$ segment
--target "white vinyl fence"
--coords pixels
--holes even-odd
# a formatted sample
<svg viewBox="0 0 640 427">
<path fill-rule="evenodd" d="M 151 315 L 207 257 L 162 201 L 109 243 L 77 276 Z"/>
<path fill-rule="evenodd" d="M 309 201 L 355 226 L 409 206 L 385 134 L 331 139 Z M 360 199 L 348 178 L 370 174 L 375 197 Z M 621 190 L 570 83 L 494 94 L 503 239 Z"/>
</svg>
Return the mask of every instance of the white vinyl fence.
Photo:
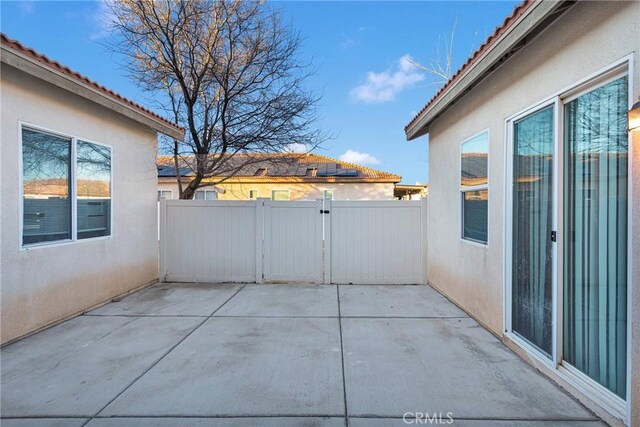
<svg viewBox="0 0 640 427">
<path fill-rule="evenodd" d="M 244 282 L 267 283 L 408 284 L 425 283 L 426 237 L 426 201 L 273 201 L 266 198 L 253 201 L 226 201 L 164 200 L 160 202 L 160 276 L 162 281 L 189 282 Z"/>
</svg>

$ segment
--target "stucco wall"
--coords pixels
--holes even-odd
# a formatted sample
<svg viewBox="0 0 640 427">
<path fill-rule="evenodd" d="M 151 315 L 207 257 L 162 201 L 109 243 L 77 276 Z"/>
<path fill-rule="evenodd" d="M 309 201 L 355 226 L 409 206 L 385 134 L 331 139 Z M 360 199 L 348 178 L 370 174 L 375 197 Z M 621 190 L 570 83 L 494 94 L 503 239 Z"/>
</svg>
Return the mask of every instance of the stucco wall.
<svg viewBox="0 0 640 427">
<path fill-rule="evenodd" d="M 1 71 L 1 180 L 2 184 L 1 201 L 1 341 L 4 343 L 156 279 L 158 275 L 157 221 L 155 152 L 157 139 L 154 132 L 132 121 L 63 90 L 31 77 L 3 64 Z M 103 240 L 78 242 L 20 250 L 19 209 L 20 204 L 19 157 L 19 121 L 112 146 L 112 206 L 113 212 L 112 237 Z"/>
<path fill-rule="evenodd" d="M 333 196 L 335 200 L 393 200 L 394 183 L 355 183 L 351 184 L 335 183 L 266 183 L 252 184 L 224 183 L 216 186 L 227 190 L 224 194 L 218 194 L 218 200 L 248 200 L 249 190 L 258 190 L 260 197 L 271 198 L 271 190 L 290 190 L 290 200 L 314 200 L 323 197 L 323 190 L 333 190 Z M 178 199 L 178 185 L 173 182 L 169 183 L 165 182 L 159 182 L 158 190 L 172 190 L 174 199 Z"/>
<path fill-rule="evenodd" d="M 503 334 L 505 175 L 505 119 L 569 87 L 628 55 L 633 53 L 631 82 L 634 100 L 640 95 L 640 18 L 640 2 L 579 2 L 535 39 L 433 123 L 430 129 L 429 236 L 428 267 L 429 281 L 498 335 Z M 489 128 L 489 242 L 486 248 L 460 240 L 460 211 L 459 172 L 460 141 Z M 640 424 L 640 298 L 640 148 L 640 130 L 633 135 L 632 151 L 633 195 L 631 200 L 634 219 L 629 223 L 633 249 L 631 261 L 633 270 L 629 283 L 632 287 L 633 360 L 631 409 L 635 422 Z"/>
</svg>

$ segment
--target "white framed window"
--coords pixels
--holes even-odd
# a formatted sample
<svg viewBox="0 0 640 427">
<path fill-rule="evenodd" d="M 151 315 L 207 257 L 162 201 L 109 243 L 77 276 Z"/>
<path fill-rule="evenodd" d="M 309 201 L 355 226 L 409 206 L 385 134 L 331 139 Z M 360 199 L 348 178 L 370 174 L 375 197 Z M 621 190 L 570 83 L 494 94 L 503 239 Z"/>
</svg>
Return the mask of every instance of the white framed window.
<svg viewBox="0 0 640 427">
<path fill-rule="evenodd" d="M 277 201 L 285 201 L 290 200 L 290 194 L 289 190 L 272 190 L 272 200 Z"/>
<path fill-rule="evenodd" d="M 217 192 L 213 190 L 196 190 L 194 197 L 194 200 L 216 200 L 217 198 Z"/>
<path fill-rule="evenodd" d="M 259 191 L 257 190 L 249 190 L 249 196 L 248 194 L 249 200 L 255 200 L 257 199 L 259 195 Z"/>
<path fill-rule="evenodd" d="M 162 199 L 172 200 L 172 190 L 158 190 L 158 201 Z"/>
<path fill-rule="evenodd" d="M 328 200 L 333 200 L 333 195 L 334 191 L 332 190 L 324 190 L 323 193 L 323 199 Z"/>
<path fill-rule="evenodd" d="M 461 239 L 485 245 L 488 243 L 488 203 L 489 199 L 488 178 L 488 155 L 489 133 L 485 130 L 465 140 L 461 144 L 460 171 L 461 227 Z"/>
<path fill-rule="evenodd" d="M 22 196 L 21 241 L 23 247 L 111 236 L 112 211 L 111 200 L 112 187 L 112 148 L 105 145 L 66 135 L 36 128 L 31 126 L 21 125 L 21 154 L 22 172 L 21 180 Z"/>
</svg>

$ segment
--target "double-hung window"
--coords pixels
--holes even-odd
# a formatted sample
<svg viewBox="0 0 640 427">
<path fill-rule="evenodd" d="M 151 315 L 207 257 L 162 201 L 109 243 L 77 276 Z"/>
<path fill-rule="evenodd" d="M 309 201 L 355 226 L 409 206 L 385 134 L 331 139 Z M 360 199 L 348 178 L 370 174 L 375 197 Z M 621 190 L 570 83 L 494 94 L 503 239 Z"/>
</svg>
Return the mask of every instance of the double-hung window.
<svg viewBox="0 0 640 427">
<path fill-rule="evenodd" d="M 259 194 L 258 190 L 249 190 L 249 200 L 256 200 L 258 198 Z"/>
<path fill-rule="evenodd" d="M 216 191 L 212 190 L 196 190 L 194 197 L 194 200 L 215 200 L 217 199 L 217 195 Z"/>
<path fill-rule="evenodd" d="M 461 147 L 461 171 L 460 182 L 461 204 L 461 239 L 487 245 L 488 238 L 488 132 L 484 131 L 462 142 Z"/>
<path fill-rule="evenodd" d="M 22 143 L 22 245 L 26 246 L 64 241 L 72 241 L 111 235 L 111 148 L 106 146 L 75 138 L 24 127 L 21 129 Z"/>
</svg>

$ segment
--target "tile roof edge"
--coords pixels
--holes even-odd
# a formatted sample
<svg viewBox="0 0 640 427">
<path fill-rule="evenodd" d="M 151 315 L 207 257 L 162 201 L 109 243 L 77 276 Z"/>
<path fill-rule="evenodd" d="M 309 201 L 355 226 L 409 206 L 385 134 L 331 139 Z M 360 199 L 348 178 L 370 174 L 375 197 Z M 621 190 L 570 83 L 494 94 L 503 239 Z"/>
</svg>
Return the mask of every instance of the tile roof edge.
<svg viewBox="0 0 640 427">
<path fill-rule="evenodd" d="M 61 73 L 79 83 L 87 85 L 104 95 L 119 103 L 124 104 L 134 109 L 139 113 L 153 120 L 156 120 L 179 131 L 184 133 L 184 128 L 135 102 L 113 91 L 64 65 L 31 48 L 24 45 L 18 41 L 9 37 L 4 33 L 0 33 L 0 44 L 1 46 L 24 55 L 37 62 L 41 65 L 53 71 Z"/>
<path fill-rule="evenodd" d="M 502 24 L 497 27 L 494 31 L 449 79 L 413 118 L 404 128 L 405 133 L 420 120 L 423 116 L 434 103 L 447 93 L 452 86 L 462 75 L 466 71 L 490 48 L 496 43 L 500 36 L 514 24 L 537 0 L 524 0 L 515 7 L 511 14 L 506 17 Z"/>
</svg>

